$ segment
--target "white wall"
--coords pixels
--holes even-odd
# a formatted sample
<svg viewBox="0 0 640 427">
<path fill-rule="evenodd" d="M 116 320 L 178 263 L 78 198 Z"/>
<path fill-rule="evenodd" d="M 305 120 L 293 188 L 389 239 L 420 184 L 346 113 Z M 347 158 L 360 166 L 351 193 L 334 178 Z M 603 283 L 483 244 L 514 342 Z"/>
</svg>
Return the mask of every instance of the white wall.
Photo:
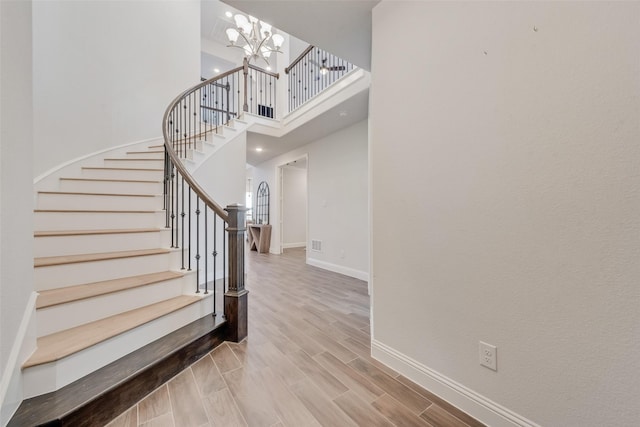
<svg viewBox="0 0 640 427">
<path fill-rule="evenodd" d="M 306 246 L 307 210 L 307 172 L 306 168 L 300 168 L 292 166 L 282 167 L 282 218 L 283 222 L 282 227 L 282 243 L 283 247 L 302 247 Z"/>
<path fill-rule="evenodd" d="M 276 220 L 279 216 L 279 197 L 276 175 L 278 167 L 308 154 L 308 239 L 322 240 L 323 252 L 307 251 L 307 263 L 366 280 L 368 276 L 369 265 L 368 212 L 368 186 L 367 121 L 365 120 L 256 166 L 253 170 L 254 189 L 263 180 L 267 181 L 271 190 L 271 210 L 270 214 L 272 226 L 271 252 L 278 253 L 280 246 L 280 230 Z"/>
<path fill-rule="evenodd" d="M 230 204 L 245 204 L 246 180 L 246 133 L 244 132 L 235 137 L 224 145 L 192 173 L 194 177 L 204 190 L 223 208 Z M 219 184 L 224 182 L 224 186 Z"/>
<path fill-rule="evenodd" d="M 161 136 L 161 121 L 165 108 L 178 93 L 199 82 L 200 40 L 199 23 L 200 1 L 187 0 L 154 2 L 152 7 L 145 1 L 116 2 L 107 0 L 87 1 L 52 0 L 33 2 L 33 23 L 34 153 L 34 174 L 39 175 L 61 163 L 77 157 L 116 145 Z"/>
<path fill-rule="evenodd" d="M 373 296 L 374 354 L 494 425 L 503 425 L 485 409 L 495 403 L 504 407 L 506 416 L 520 415 L 544 426 L 628 426 L 640 424 L 640 262 L 640 2 L 385 2 L 374 8 L 371 122 L 372 126 Z M 498 372 L 479 366 L 478 340 L 498 346 Z M 403 117 L 389 127 L 389 109 L 401 106 Z M 420 39 L 420 55 L 406 40 Z M 462 386 L 457 394 L 447 387 L 455 383 Z M 445 383 L 434 380 L 440 373 Z"/>
<path fill-rule="evenodd" d="M 29 320 L 32 316 L 34 307 L 33 277 L 33 237 L 32 214 L 33 169 L 31 161 L 33 153 L 32 116 L 31 1 L 1 1 L 0 9 L 0 234 L 0 341 L 0 425 L 5 425 L 21 401 L 22 393 L 20 375 L 21 356 L 35 348 L 35 336 L 29 326 Z"/>
<path fill-rule="evenodd" d="M 245 204 L 246 181 L 246 132 L 242 132 L 224 145 L 208 159 L 200 165 L 198 169 L 192 174 L 199 184 L 216 203 L 223 209 L 232 204 Z M 216 274 L 217 278 L 223 277 L 225 273 L 223 255 L 224 234 L 223 229 L 224 225 L 218 220 L 216 234 L 218 256 L 216 263 L 217 267 Z M 207 253 L 208 280 L 213 279 L 213 264 L 209 260 L 214 247 L 209 246 Z M 195 248 L 196 236 L 195 218 L 192 217 L 192 247 Z M 208 231 L 210 238 L 214 235 L 211 226 L 213 222 L 213 211 L 207 213 L 210 224 Z M 200 239 L 201 248 L 200 253 L 205 257 L 204 246 L 204 239 Z M 201 233 L 204 233 L 204 213 L 202 214 Z M 195 210 L 196 203 L 195 196 L 192 205 L 192 210 Z M 200 281 L 204 284 L 205 277 L 201 274 Z M 204 206 L 201 202 L 200 208 L 203 213 Z M 201 261 L 201 266 L 205 265 L 204 257 Z M 207 243 L 212 246 L 212 241 Z"/>
</svg>

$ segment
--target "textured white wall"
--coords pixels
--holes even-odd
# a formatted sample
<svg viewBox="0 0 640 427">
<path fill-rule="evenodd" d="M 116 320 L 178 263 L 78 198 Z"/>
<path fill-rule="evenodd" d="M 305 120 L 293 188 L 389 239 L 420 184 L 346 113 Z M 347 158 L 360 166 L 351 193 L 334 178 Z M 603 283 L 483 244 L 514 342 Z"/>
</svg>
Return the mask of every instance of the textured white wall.
<svg viewBox="0 0 640 427">
<path fill-rule="evenodd" d="M 308 262 L 317 261 L 344 273 L 361 277 L 367 276 L 369 267 L 368 208 L 368 136 L 367 121 L 364 120 L 312 143 L 277 157 L 254 167 L 252 171 L 254 190 L 262 180 L 268 181 L 271 191 L 271 215 L 272 231 L 271 252 L 278 252 L 280 245 L 280 231 L 277 222 L 279 212 L 276 176 L 277 167 L 308 154 L 308 239 L 317 239 L 323 241 L 323 253 L 307 251 Z"/>
<path fill-rule="evenodd" d="M 288 245 L 306 244 L 307 194 L 307 170 L 294 167 L 286 167 L 282 169 L 283 177 L 283 192 L 282 196 L 283 220 L 283 229 L 282 231 L 284 248 Z"/>
<path fill-rule="evenodd" d="M 199 20 L 200 6 L 199 1 L 161 1 L 150 3 L 146 1 L 71 1 L 54 0 L 33 2 L 34 107 L 35 175 L 39 175 L 68 160 L 103 149 L 130 142 L 161 136 L 161 120 L 165 109 L 171 100 L 183 90 L 199 82 L 200 43 Z"/>
<path fill-rule="evenodd" d="M 374 9 L 372 74 L 373 298 L 374 339 L 519 414 L 544 426 L 627 426 L 640 424 L 640 173 L 640 2 L 382 2 Z M 478 340 L 498 345 L 498 372 L 478 366 Z M 400 108 L 403 114 L 390 127 L 389 108 Z M 420 39 L 420 54 L 407 41 Z"/>
<path fill-rule="evenodd" d="M 29 334 L 27 324 L 33 307 L 29 311 L 29 304 L 33 290 L 33 237 L 32 214 L 33 169 L 31 161 L 33 153 L 32 116 L 31 1 L 1 1 L 0 6 L 0 239 L 0 424 L 4 426 L 21 401 L 20 366 L 20 350 L 29 351 L 35 349 L 35 336 Z"/>
</svg>

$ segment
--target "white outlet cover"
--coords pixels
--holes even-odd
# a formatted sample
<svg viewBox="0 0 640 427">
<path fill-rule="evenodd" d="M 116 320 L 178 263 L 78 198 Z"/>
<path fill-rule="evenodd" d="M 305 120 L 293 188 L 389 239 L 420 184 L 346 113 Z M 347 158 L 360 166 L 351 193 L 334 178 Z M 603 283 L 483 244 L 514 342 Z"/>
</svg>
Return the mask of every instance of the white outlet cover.
<svg viewBox="0 0 640 427">
<path fill-rule="evenodd" d="M 481 365 L 493 370 L 497 372 L 497 347 L 493 345 L 480 341 L 479 342 L 479 360 Z"/>
</svg>

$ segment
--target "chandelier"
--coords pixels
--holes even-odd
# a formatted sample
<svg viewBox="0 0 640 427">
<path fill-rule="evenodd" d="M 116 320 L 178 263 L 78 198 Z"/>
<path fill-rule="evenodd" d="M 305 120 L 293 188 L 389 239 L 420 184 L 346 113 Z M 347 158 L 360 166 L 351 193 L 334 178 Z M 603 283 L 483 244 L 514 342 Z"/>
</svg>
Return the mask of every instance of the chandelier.
<svg viewBox="0 0 640 427">
<path fill-rule="evenodd" d="M 279 34 L 273 34 L 271 25 L 261 21 L 252 16 L 247 17 L 241 14 L 237 14 L 233 17 L 237 28 L 230 28 L 225 31 L 230 43 L 229 47 L 236 47 L 244 50 L 248 61 L 262 59 L 269 65 L 268 59 L 272 52 L 282 53 L 280 49 L 284 41 L 284 37 Z M 245 43 L 243 46 L 237 43 L 240 36 Z"/>
</svg>

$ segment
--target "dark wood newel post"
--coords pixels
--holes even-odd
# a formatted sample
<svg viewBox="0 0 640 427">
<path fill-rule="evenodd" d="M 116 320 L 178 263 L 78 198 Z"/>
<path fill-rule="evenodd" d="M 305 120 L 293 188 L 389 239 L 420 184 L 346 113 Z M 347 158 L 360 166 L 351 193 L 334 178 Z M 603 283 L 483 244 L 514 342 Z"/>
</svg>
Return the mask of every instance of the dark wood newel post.
<svg viewBox="0 0 640 427">
<path fill-rule="evenodd" d="M 247 58 L 245 57 L 243 60 L 244 90 L 243 98 L 244 98 L 243 109 L 244 113 L 249 111 L 248 104 L 248 75 L 249 63 Z"/>
<path fill-rule="evenodd" d="M 229 220 L 227 229 L 228 233 L 228 247 L 229 251 L 228 266 L 228 289 L 224 296 L 225 312 L 229 329 L 228 340 L 235 342 L 240 342 L 248 335 L 248 292 L 245 288 L 245 265 L 244 253 L 245 247 L 244 243 L 246 227 L 245 226 L 245 216 L 246 208 L 241 205 L 236 204 L 229 205 L 224 209 L 228 212 Z"/>
</svg>

